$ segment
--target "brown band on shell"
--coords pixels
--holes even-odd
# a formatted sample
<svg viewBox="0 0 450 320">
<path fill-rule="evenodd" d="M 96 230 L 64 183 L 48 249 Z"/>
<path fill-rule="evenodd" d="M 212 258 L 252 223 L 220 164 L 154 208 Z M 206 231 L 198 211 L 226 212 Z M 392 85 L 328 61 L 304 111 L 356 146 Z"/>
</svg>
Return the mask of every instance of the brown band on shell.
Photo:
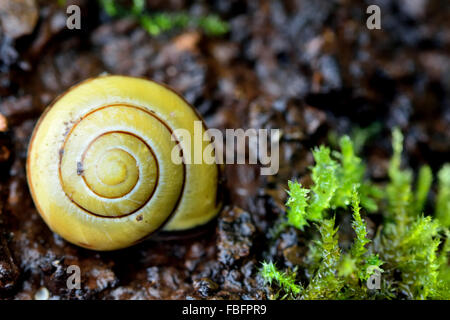
<svg viewBox="0 0 450 320">
<path fill-rule="evenodd" d="M 144 142 L 154 156 L 157 167 L 157 171 L 158 173 L 155 187 L 149 198 L 139 207 L 129 213 L 117 216 L 106 216 L 97 214 L 85 208 L 75 201 L 73 200 L 71 196 L 67 194 L 64 187 L 64 183 L 62 179 L 61 166 L 62 156 L 59 160 L 58 168 L 59 174 L 59 179 L 62 187 L 66 195 L 70 201 L 85 212 L 91 215 L 103 218 L 113 219 L 118 218 L 123 218 L 132 215 L 144 207 L 151 199 L 158 185 L 159 177 L 159 168 L 160 166 L 158 160 L 151 147 L 143 140 L 133 133 L 122 131 L 109 131 L 101 134 L 91 141 L 90 144 L 101 136 L 108 133 L 117 132 L 132 135 Z M 83 120 L 90 115 L 101 110 L 111 107 L 120 106 L 138 109 L 146 113 L 154 118 L 166 127 L 173 137 L 173 131 L 167 123 L 157 115 L 155 111 L 150 111 L 144 108 L 126 103 L 115 103 L 99 107 L 89 112 L 79 119 L 71 128 L 64 141 L 62 148 L 64 150 L 67 140 L 77 125 Z M 181 189 L 175 205 L 172 211 L 162 225 L 164 225 L 172 216 L 178 207 L 184 192 L 186 176 L 186 166 L 184 161 L 182 161 L 183 165 L 183 180 Z M 182 150 L 180 143 L 174 136 L 176 144 L 180 145 L 180 150 Z"/>
<path fill-rule="evenodd" d="M 147 148 L 151 153 L 156 161 L 157 171 L 157 176 L 155 188 L 150 197 L 150 199 L 156 189 L 159 179 L 159 164 L 152 148 L 142 139 L 138 136 L 133 133 L 118 130 L 116 131 L 111 131 L 103 133 L 90 142 L 83 154 L 81 158 L 81 164 L 83 164 L 87 152 L 92 144 L 98 139 L 103 136 L 108 134 L 117 133 L 129 135 L 134 137 L 138 139 L 142 142 L 144 143 Z M 112 199 L 116 199 L 124 196 L 129 193 L 133 190 L 135 186 L 133 186 L 133 188 L 126 193 L 126 194 L 115 197 L 109 197 L 102 195 L 97 194 L 91 187 L 90 190 L 98 196 L 103 198 Z M 87 185 L 90 187 L 90 186 L 86 179 L 84 174 L 82 172 L 81 176 Z M 140 172 L 138 172 L 138 180 L 140 176 Z M 124 149 L 120 148 L 118 148 L 122 150 Z M 144 202 L 147 203 L 148 201 Z"/>
</svg>

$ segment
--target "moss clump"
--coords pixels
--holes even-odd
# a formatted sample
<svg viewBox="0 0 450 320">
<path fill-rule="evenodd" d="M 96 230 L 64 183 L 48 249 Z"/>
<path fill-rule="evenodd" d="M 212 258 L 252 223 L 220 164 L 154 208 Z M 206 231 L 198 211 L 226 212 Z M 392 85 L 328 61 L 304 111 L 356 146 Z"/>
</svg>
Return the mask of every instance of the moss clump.
<svg viewBox="0 0 450 320">
<path fill-rule="evenodd" d="M 318 238 L 310 240 L 307 261 L 306 283 L 302 286 L 297 279 L 295 272 L 279 271 L 272 262 L 264 262 L 260 272 L 274 298 L 284 297 L 295 299 L 354 299 L 389 298 L 428 299 L 450 299 L 450 274 L 448 256 L 450 249 L 449 230 L 450 208 L 450 164 L 445 165 L 438 173 L 439 181 L 435 217 L 423 215 L 422 211 L 426 203 L 433 178 L 431 169 L 427 166 L 420 168 L 414 193 L 412 186 L 413 180 L 413 171 L 402 169 L 401 160 L 403 136 L 397 128 L 393 132 L 393 155 L 391 159 L 388 172 L 390 180 L 386 187 L 381 189 L 368 181 L 364 180 L 365 168 L 360 158 L 355 155 L 353 143 L 347 136 L 339 140 L 340 152 L 332 152 L 328 147 L 322 146 L 313 150 L 315 165 L 311 168 L 313 184 L 310 189 L 303 188 L 299 183 L 289 181 L 287 208 L 287 216 L 275 228 L 277 232 L 271 234 L 279 235 L 283 229 L 293 227 L 302 231 L 313 222 L 318 230 Z M 343 214 L 352 213 L 352 225 L 355 235 L 350 248 L 343 250 L 340 245 L 334 217 L 330 217 L 336 208 L 342 208 Z M 362 208 L 370 212 L 377 211 L 379 203 L 382 209 L 384 222 L 373 242 L 368 236 L 367 224 L 360 214 Z M 366 284 L 375 272 L 381 274 L 381 287 L 377 290 L 370 290 Z"/>
</svg>

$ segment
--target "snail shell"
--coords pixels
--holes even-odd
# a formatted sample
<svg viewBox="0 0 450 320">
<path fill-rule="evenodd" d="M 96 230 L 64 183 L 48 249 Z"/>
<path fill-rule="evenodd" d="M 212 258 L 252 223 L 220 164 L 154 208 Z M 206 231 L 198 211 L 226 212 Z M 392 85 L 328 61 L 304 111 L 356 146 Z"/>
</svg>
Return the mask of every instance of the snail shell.
<svg viewBox="0 0 450 320">
<path fill-rule="evenodd" d="M 69 90 L 55 101 L 43 114 L 35 128 L 29 146 L 27 164 L 27 175 L 29 187 L 38 212 L 53 231 L 74 244 L 96 250 L 112 250 L 126 247 L 139 242 L 158 230 L 173 231 L 184 230 L 205 224 L 217 214 L 221 207 L 219 190 L 220 168 L 217 164 L 193 164 L 172 162 L 172 150 L 177 147 L 182 153 L 194 151 L 194 145 L 176 136 L 175 129 L 185 129 L 193 133 L 195 121 L 201 120 L 192 107 L 175 92 L 157 83 L 143 79 L 121 76 L 103 76 L 87 80 Z M 201 135 L 207 129 L 203 124 Z M 208 144 L 204 141 L 203 148 Z"/>
</svg>

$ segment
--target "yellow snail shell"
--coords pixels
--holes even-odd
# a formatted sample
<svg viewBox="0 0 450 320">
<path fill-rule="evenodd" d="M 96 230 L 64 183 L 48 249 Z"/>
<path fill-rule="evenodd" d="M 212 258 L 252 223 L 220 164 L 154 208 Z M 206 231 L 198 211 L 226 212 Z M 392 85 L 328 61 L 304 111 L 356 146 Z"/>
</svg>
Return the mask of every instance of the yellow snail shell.
<svg viewBox="0 0 450 320">
<path fill-rule="evenodd" d="M 112 250 L 126 247 L 139 242 L 158 230 L 171 231 L 184 230 L 205 224 L 217 214 L 221 207 L 219 190 L 220 168 L 217 164 L 199 164 L 177 163 L 171 160 L 172 149 L 179 148 L 184 152 L 193 152 L 194 146 L 172 135 L 175 129 L 183 128 L 190 132 L 194 131 L 194 122 L 201 120 L 193 108 L 175 92 L 162 85 L 144 79 L 122 76 L 102 76 L 84 82 L 72 88 L 54 102 L 41 117 L 34 130 L 28 150 L 27 169 L 28 184 L 38 212 L 52 230 L 70 242 L 83 247 L 98 250 Z M 206 130 L 204 125 L 201 134 Z"/>
</svg>

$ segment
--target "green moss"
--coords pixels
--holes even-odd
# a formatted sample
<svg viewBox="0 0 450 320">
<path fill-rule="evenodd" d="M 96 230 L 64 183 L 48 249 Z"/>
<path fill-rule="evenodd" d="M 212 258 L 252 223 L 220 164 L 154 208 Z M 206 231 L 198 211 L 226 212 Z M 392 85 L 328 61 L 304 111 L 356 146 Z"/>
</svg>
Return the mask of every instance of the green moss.
<svg viewBox="0 0 450 320">
<path fill-rule="evenodd" d="M 287 192 L 289 196 L 286 203 L 287 209 L 287 218 L 288 224 L 301 230 L 307 224 L 307 214 L 306 209 L 308 205 L 307 201 L 308 197 L 309 190 L 302 188 L 301 184 L 292 181 L 288 181 L 288 185 L 289 189 Z"/>
<path fill-rule="evenodd" d="M 355 154 L 352 142 L 348 136 L 344 136 L 339 141 L 341 153 L 334 153 L 339 159 L 340 157 L 341 164 L 338 168 L 337 173 L 337 177 L 340 183 L 332 200 L 332 205 L 334 208 L 339 207 L 347 207 L 351 201 L 354 185 L 359 184 L 363 179 L 365 169 L 361 162 L 361 159 Z"/>
<path fill-rule="evenodd" d="M 296 279 L 296 275 L 295 271 L 292 272 L 288 271 L 284 272 L 277 269 L 275 265 L 271 262 L 267 263 L 263 261 L 262 267 L 260 273 L 266 284 L 272 285 L 272 281 L 276 281 L 279 286 L 284 290 L 285 294 L 291 297 L 298 295 L 303 289 L 300 285 L 295 283 Z"/>
<path fill-rule="evenodd" d="M 360 201 L 355 187 L 354 189 L 352 197 L 353 214 L 353 218 L 352 227 L 355 232 L 356 236 L 353 245 L 351 249 L 351 254 L 352 258 L 356 260 L 355 264 L 359 265 L 363 262 L 363 258 L 366 254 L 367 250 L 366 246 L 370 241 L 367 236 L 366 224 L 361 217 L 360 210 L 361 210 L 360 205 Z"/>
<path fill-rule="evenodd" d="M 273 266 L 270 262 L 263 264 L 264 278 L 267 284 L 277 283 L 278 292 L 273 296 L 297 299 L 369 299 L 373 298 L 450 299 L 450 271 L 449 264 L 450 242 L 449 238 L 450 200 L 450 164 L 446 164 L 438 173 L 439 184 L 436 200 L 436 217 L 422 215 L 433 179 L 431 169 L 425 165 L 419 171 L 415 191 L 412 187 L 413 171 L 402 168 L 403 135 L 398 129 L 393 129 L 393 152 L 388 171 L 389 181 L 384 189 L 379 188 L 364 179 L 366 169 L 360 158 L 355 154 L 352 139 L 345 137 L 339 139 L 340 152 L 331 152 L 328 147 L 322 146 L 313 150 L 315 165 L 311 168 L 313 184 L 310 189 L 306 189 L 296 182 L 288 181 L 287 218 L 277 225 L 279 235 L 284 228 L 293 227 L 302 231 L 312 223 L 317 227 L 318 234 L 307 232 L 303 236 L 314 235 L 307 242 L 308 251 L 301 266 L 304 270 L 309 281 L 301 285 L 291 273 L 266 267 Z M 352 214 L 351 224 L 355 235 L 352 243 L 347 251 L 340 244 L 334 218 L 330 218 L 336 208 L 340 208 L 340 214 Z M 384 221 L 373 241 L 368 236 L 367 224 L 360 213 L 364 209 L 370 212 L 376 211 L 379 207 L 383 208 L 382 212 Z M 366 283 L 377 270 L 381 274 L 382 284 L 380 290 L 368 290 Z"/>
<path fill-rule="evenodd" d="M 348 207 L 352 200 L 354 189 L 358 188 L 358 199 L 360 197 L 362 205 L 370 212 L 376 211 L 378 207 L 375 200 L 381 197 L 382 193 L 380 189 L 364 180 L 365 171 L 365 167 L 360 158 L 355 154 L 352 142 L 349 137 L 345 136 L 338 141 L 342 152 L 336 151 L 332 153 L 329 147 L 322 146 L 315 148 L 312 152 L 316 164 L 311 168 L 313 185 L 310 190 L 302 187 L 299 183 L 292 181 L 288 181 L 288 199 L 286 203 L 287 209 L 287 221 L 280 222 L 274 229 L 279 230 L 273 234 L 279 234 L 281 228 L 289 225 L 301 230 L 308 225 L 308 221 L 316 222 L 322 220 L 325 212 L 329 209 L 342 208 Z"/>
<path fill-rule="evenodd" d="M 416 213 L 418 214 L 422 213 L 428 194 L 430 190 L 433 178 L 431 168 L 426 165 L 420 168 L 418 176 L 415 197 L 415 205 Z"/>
<path fill-rule="evenodd" d="M 219 36 L 228 32 L 229 28 L 229 24 L 213 14 L 204 16 L 194 16 L 184 12 L 147 12 L 145 6 L 145 0 L 133 0 L 131 7 L 125 7 L 121 5 L 115 0 L 98 0 L 104 11 L 111 17 L 128 17 L 133 19 L 140 23 L 141 27 L 147 31 L 151 35 L 156 36 L 172 30 L 180 30 L 191 27 L 202 30 L 206 35 L 215 36 Z"/>
<path fill-rule="evenodd" d="M 360 158 L 356 155 L 354 145 L 348 136 L 343 136 L 339 141 L 341 152 L 334 152 L 335 156 L 340 160 L 340 164 L 337 168 L 337 178 L 340 182 L 332 201 L 332 207 L 335 208 L 339 207 L 344 208 L 348 206 L 351 201 L 352 194 L 354 186 L 358 185 L 361 202 L 364 208 L 370 212 L 374 212 L 379 209 L 375 200 L 380 198 L 382 194 L 379 189 L 365 180 L 365 167 Z"/>
<path fill-rule="evenodd" d="M 343 286 L 343 282 L 341 278 L 337 276 L 337 270 L 340 259 L 340 249 L 338 245 L 337 234 L 337 228 L 335 228 L 335 220 L 334 218 L 323 220 L 318 227 L 320 234 L 320 240 L 316 240 L 316 245 L 322 258 L 320 262 L 319 267 L 301 297 L 303 299 L 334 299 L 338 297 L 340 291 Z"/>
<path fill-rule="evenodd" d="M 403 220 L 397 222 L 400 224 L 405 225 L 408 221 L 408 215 L 412 213 L 415 215 L 415 211 L 411 209 L 413 197 L 412 190 L 412 170 L 401 170 L 401 158 L 403 147 L 403 136 L 399 129 L 393 129 L 393 155 L 390 162 L 388 173 L 390 181 L 386 189 L 387 197 L 389 208 L 387 212 L 390 214 L 390 218 L 401 216 Z"/>
<path fill-rule="evenodd" d="M 382 236 L 381 241 L 380 252 L 384 261 L 386 260 L 388 276 L 393 278 L 395 271 L 400 272 L 401 276 L 401 281 L 397 281 L 398 290 L 408 298 L 413 299 L 442 298 L 439 287 L 445 285 L 439 278 L 438 248 L 441 241 L 438 235 L 439 228 L 439 224 L 437 220 L 433 220 L 430 216 L 426 217 L 421 216 L 415 219 L 403 228 L 399 224 L 391 223 L 386 233 Z"/>
<path fill-rule="evenodd" d="M 446 164 L 438 173 L 438 178 L 439 182 L 438 191 L 436 202 L 436 216 L 440 221 L 443 226 L 450 228 L 450 164 Z"/>
<path fill-rule="evenodd" d="M 313 150 L 314 159 L 316 163 L 312 170 L 312 179 L 314 183 L 311 189 L 312 192 L 311 199 L 308 210 L 308 219 L 312 221 L 320 221 L 323 217 L 323 212 L 330 207 L 332 199 L 336 191 L 338 185 L 336 172 L 337 168 L 337 163 L 330 155 L 330 149 L 324 146 L 321 146 Z"/>
</svg>

